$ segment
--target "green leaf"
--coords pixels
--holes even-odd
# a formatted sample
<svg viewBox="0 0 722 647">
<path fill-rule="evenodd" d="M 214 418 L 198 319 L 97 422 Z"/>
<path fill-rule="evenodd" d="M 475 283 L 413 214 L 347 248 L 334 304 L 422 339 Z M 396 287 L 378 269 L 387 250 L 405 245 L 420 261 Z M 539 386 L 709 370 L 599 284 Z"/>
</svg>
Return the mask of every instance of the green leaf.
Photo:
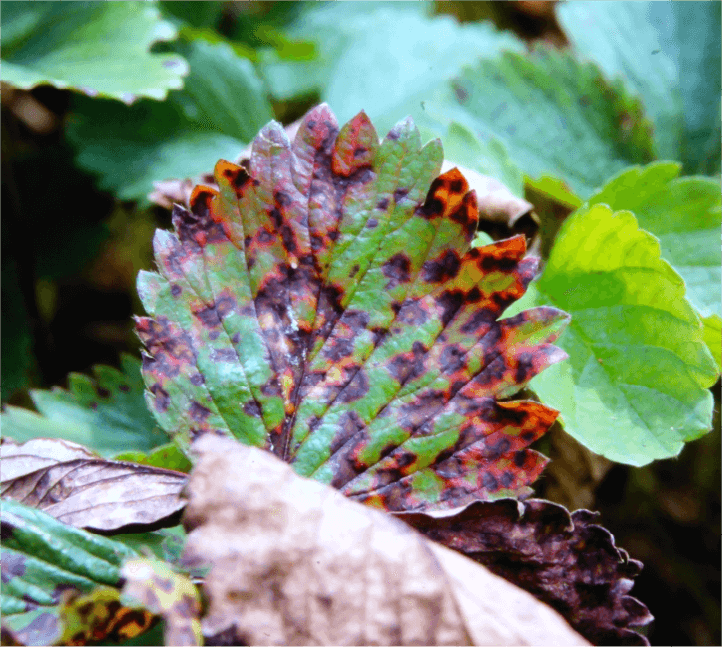
<svg viewBox="0 0 722 647">
<path fill-rule="evenodd" d="M 526 178 L 526 186 L 531 189 L 544 194 L 557 203 L 570 210 L 574 210 L 583 204 L 583 200 L 573 192 L 569 186 L 562 179 L 546 175 L 536 178 Z"/>
<path fill-rule="evenodd" d="M 722 305 L 720 292 L 722 256 L 719 243 L 719 233 L 722 222 L 722 200 L 719 181 L 711 178 L 695 177 L 678 178 L 681 165 L 671 162 L 657 162 L 647 166 L 628 169 L 614 178 L 600 191 L 590 198 L 589 204 L 605 203 L 614 210 L 625 209 L 633 211 L 641 227 L 651 232 L 660 240 L 662 255 L 684 279 L 687 287 L 687 297 L 703 316 L 714 314 L 722 316 Z"/>
<path fill-rule="evenodd" d="M 681 278 L 660 256 L 659 241 L 640 228 L 630 211 L 612 212 L 606 205 L 580 207 L 563 225 L 541 278 L 531 286 L 526 297 L 509 312 L 531 305 L 553 305 L 569 312 L 573 319 L 559 346 L 568 352 L 571 361 L 549 369 L 530 383 L 543 402 L 559 410 L 566 430 L 593 451 L 617 462 L 639 465 L 678 454 L 684 443 L 709 431 L 714 400 L 708 388 L 717 380 L 717 369 L 703 338 L 704 330 L 695 310 L 684 297 L 685 287 Z"/>
<path fill-rule="evenodd" d="M 511 34 L 499 34 L 489 23 L 481 24 L 468 23 L 461 25 L 449 16 L 427 17 L 425 3 L 343 3 L 320 3 L 307 12 L 286 32 L 290 39 L 315 42 L 317 59 L 307 62 L 283 61 L 276 52 L 267 51 L 261 61 L 261 70 L 274 95 L 283 100 L 304 92 L 319 91 L 322 99 L 332 105 L 341 120 L 349 119 L 361 108 L 383 128 L 391 128 L 399 115 L 410 113 L 417 120 L 423 111 L 422 101 L 430 96 L 431 90 L 480 57 L 496 53 L 504 48 L 522 51 L 522 43 Z"/>
<path fill-rule="evenodd" d="M 113 540 L 121 542 L 138 553 L 148 555 L 177 566 L 185 543 L 186 535 L 183 526 L 179 525 L 151 532 L 137 533 L 121 533 L 113 535 Z"/>
<path fill-rule="evenodd" d="M 133 462 L 141 464 L 179 471 L 188 473 L 191 468 L 191 463 L 175 444 L 169 443 L 160 446 L 148 452 L 130 451 L 122 452 L 114 457 L 114 460 Z"/>
<path fill-rule="evenodd" d="M 220 190 L 196 186 L 188 211 L 177 205 L 172 216 L 176 232 L 156 231 L 154 250 L 159 273 L 140 272 L 137 290 L 150 317 L 137 318 L 137 330 L 148 351 L 143 367 L 148 403 L 160 424 L 186 452 L 192 441 L 206 434 L 230 435 L 250 445 L 263 447 L 291 463 L 298 473 L 329 483 L 363 502 L 392 509 L 446 508 L 476 499 L 526 494 L 546 461 L 526 446 L 547 431 L 557 413 L 533 401 L 506 401 L 536 373 L 566 357 L 553 344 L 569 317 L 555 308 L 534 309 L 500 322 L 496 318 L 523 293 L 536 272 L 537 259 L 525 258 L 525 237 L 519 236 L 480 248 L 471 248 L 479 217 L 476 197 L 457 168 L 437 177 L 444 156 L 438 139 L 422 147 L 419 132 L 409 118 L 401 121 L 381 143 L 368 117 L 362 112 L 339 130 L 330 108 L 323 104 L 306 115 L 292 144 L 280 124 L 272 122 L 255 138 L 248 169 L 220 160 L 214 174 Z"/>
<path fill-rule="evenodd" d="M 719 329 L 722 315 L 722 299 L 720 292 L 722 257 L 718 240 L 722 217 L 722 201 L 719 180 L 702 177 L 678 177 L 681 164 L 670 162 L 657 162 L 647 166 L 628 169 L 609 182 L 602 190 L 590 198 L 590 204 L 605 203 L 615 210 L 628 209 L 634 212 L 640 226 L 654 234 L 660 241 L 662 255 L 683 278 L 687 288 L 686 297 L 702 316 L 705 327 L 704 338 L 719 367 L 721 362 Z"/>
<path fill-rule="evenodd" d="M 7 406 L 1 417 L 3 436 L 9 436 L 19 442 L 42 437 L 67 439 L 94 449 L 103 456 L 110 457 L 122 450 L 127 451 L 132 449 L 146 451 L 167 442 L 166 434 L 158 429 L 143 400 L 143 384 L 140 374 L 140 362 L 131 356 L 125 355 L 121 357 L 122 372 L 110 367 L 98 366 L 94 368 L 96 380 L 80 374 L 70 374 L 68 391 L 56 387 L 52 391 L 31 390 L 31 396 L 40 414 L 14 406 Z"/>
<path fill-rule="evenodd" d="M 720 2 L 567 2 L 559 5 L 558 17 L 569 39 L 580 54 L 596 62 L 608 78 L 623 78 L 631 89 L 642 97 L 646 110 L 655 124 L 655 139 L 659 157 L 682 160 L 687 173 L 720 173 L 720 116 L 721 78 L 720 55 L 722 23 Z"/>
<path fill-rule="evenodd" d="M 117 587 L 120 582 L 120 568 L 124 559 L 138 557 L 135 551 L 116 541 L 65 525 L 45 513 L 10 500 L 3 500 L 0 512 L 2 523 L 2 624 L 26 645 L 45 645 L 56 644 L 64 630 L 60 615 L 64 593 L 90 593 L 99 585 Z"/>
<path fill-rule="evenodd" d="M 164 0 L 158 3 L 162 11 L 171 21 L 176 20 L 181 23 L 196 28 L 211 28 L 215 27 L 221 18 L 224 7 L 224 3 L 220 1 L 190 2 L 175 0 Z"/>
<path fill-rule="evenodd" d="M 704 339 L 713 357 L 717 363 L 718 370 L 722 369 L 722 318 L 717 315 L 711 315 L 702 319 L 704 327 Z"/>
<path fill-rule="evenodd" d="M 183 58 L 175 54 L 151 54 L 150 49 L 154 42 L 174 39 L 177 33 L 171 24 L 161 19 L 158 9 L 152 3 L 138 2 L 107 3 L 87 2 L 54 2 L 32 3 L 2 2 L 2 9 L 2 80 L 15 87 L 27 89 L 43 85 L 74 89 L 93 97 L 100 96 L 117 99 L 129 104 L 141 97 L 164 99 L 170 90 L 184 87 L 182 78 L 189 70 Z"/>
<path fill-rule="evenodd" d="M 511 160 L 505 147 L 499 140 L 495 139 L 484 141 L 477 138 L 468 128 L 457 122 L 452 122 L 443 140 L 445 155 L 447 159 L 485 175 L 493 177 L 501 181 L 515 196 L 524 197 L 524 179 L 523 174 L 515 163 Z"/>
<path fill-rule="evenodd" d="M 545 176 L 558 177 L 582 197 L 587 197 L 608 178 L 631 164 L 653 160 L 651 127 L 644 117 L 640 103 L 627 94 L 620 83 L 608 84 L 594 64 L 582 64 L 567 54 L 541 50 L 534 57 L 507 53 L 493 60 L 481 60 L 472 68 L 467 68 L 448 86 L 438 91 L 427 107 L 428 111 L 445 115 L 464 124 L 478 137 L 497 137 L 507 148 L 512 158 L 532 180 Z"/>
<path fill-rule="evenodd" d="M 114 191 L 119 199 L 144 199 L 153 188 L 153 182 L 171 178 L 193 177 L 208 171 L 220 157 L 235 159 L 257 131 L 272 115 L 262 85 L 249 61 L 238 57 L 229 45 L 196 41 L 180 44 L 175 48 L 187 58 L 191 66 L 191 72 L 182 91 L 171 92 L 167 101 L 161 104 L 145 101 L 129 108 L 108 102 L 76 100 L 76 112 L 68 128 L 68 137 L 78 151 L 77 162 L 81 167 L 100 176 L 100 187 Z"/>
</svg>

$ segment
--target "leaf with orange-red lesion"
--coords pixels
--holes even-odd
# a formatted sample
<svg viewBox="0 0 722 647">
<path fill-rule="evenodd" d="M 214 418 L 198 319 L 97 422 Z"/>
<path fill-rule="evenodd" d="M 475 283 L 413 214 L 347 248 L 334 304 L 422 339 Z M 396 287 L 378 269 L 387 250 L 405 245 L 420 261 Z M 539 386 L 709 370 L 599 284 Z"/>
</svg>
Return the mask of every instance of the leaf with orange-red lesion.
<svg viewBox="0 0 722 647">
<path fill-rule="evenodd" d="M 339 129 L 332 111 L 323 104 L 305 115 L 292 143 L 280 125 L 272 122 L 258 134 L 248 162 L 241 167 L 222 160 L 216 167 L 217 188 L 196 187 L 188 210 L 176 205 L 173 216 L 175 232 L 157 232 L 154 243 L 158 272 L 139 275 L 139 292 L 149 316 L 137 319 L 137 330 L 147 349 L 143 367 L 148 403 L 162 426 L 187 450 L 194 439 L 207 434 L 229 435 L 276 453 L 300 473 L 334 485 L 349 496 L 392 510 L 448 508 L 479 499 L 526 495 L 547 460 L 527 447 L 550 427 L 557 413 L 537 403 L 507 401 L 534 376 L 567 356 L 552 344 L 568 321 L 568 315 L 553 308 L 538 308 L 501 320 L 504 310 L 522 295 L 537 272 L 537 259 L 527 257 L 523 235 L 480 248 L 470 247 L 478 225 L 477 198 L 458 168 L 439 175 L 444 153 L 438 140 L 423 145 L 411 119 L 402 120 L 381 142 L 364 112 Z"/>
</svg>

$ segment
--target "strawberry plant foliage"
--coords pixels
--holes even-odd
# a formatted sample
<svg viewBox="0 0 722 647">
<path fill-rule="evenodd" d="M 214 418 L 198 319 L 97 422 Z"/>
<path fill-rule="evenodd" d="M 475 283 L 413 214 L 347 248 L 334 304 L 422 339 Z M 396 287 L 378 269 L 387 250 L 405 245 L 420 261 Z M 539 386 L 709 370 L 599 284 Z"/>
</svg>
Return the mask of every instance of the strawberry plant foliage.
<svg viewBox="0 0 722 647">
<path fill-rule="evenodd" d="M 352 498 L 394 511 L 453 507 L 476 500 L 525 495 L 547 460 L 527 447 L 552 425 L 557 412 L 536 402 L 508 400 L 535 375 L 567 355 L 552 344 L 568 321 L 566 313 L 544 306 L 498 321 L 505 308 L 520 297 L 537 271 L 537 259 L 527 257 L 523 235 L 477 249 L 470 246 L 478 221 L 476 198 L 458 169 L 439 175 L 443 154 L 438 140 L 421 146 L 419 133 L 410 118 L 401 122 L 381 141 L 363 111 L 339 130 L 333 113 L 323 104 L 307 114 L 292 144 L 279 124 L 272 122 L 255 137 L 250 160 L 244 167 L 220 160 L 214 173 L 219 189 L 195 187 L 190 210 L 174 207 L 174 233 L 158 230 L 153 243 L 159 273 L 141 272 L 137 287 L 149 317 L 137 318 L 137 330 L 148 351 L 142 364 L 148 403 L 163 428 L 186 450 L 195 438 L 208 433 L 225 434 L 270 451 L 290 463 L 298 473 L 331 484 Z"/>
</svg>

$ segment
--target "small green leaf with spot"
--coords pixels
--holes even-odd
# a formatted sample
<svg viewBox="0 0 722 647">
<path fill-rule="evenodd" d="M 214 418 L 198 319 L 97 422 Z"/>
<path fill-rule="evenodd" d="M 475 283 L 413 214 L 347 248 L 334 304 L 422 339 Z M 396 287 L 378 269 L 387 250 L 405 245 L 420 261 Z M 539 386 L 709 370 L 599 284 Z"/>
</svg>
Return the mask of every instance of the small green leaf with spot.
<svg viewBox="0 0 722 647">
<path fill-rule="evenodd" d="M 143 400 L 143 382 L 141 377 L 139 359 L 124 354 L 121 358 L 121 370 L 105 366 L 94 367 L 95 379 L 79 374 L 69 374 L 67 390 L 56 387 L 51 390 L 33 390 L 29 393 L 40 414 L 19 407 L 7 406 L 1 416 L 3 435 L 20 442 L 35 438 L 60 438 L 78 443 L 96 451 L 103 456 L 111 457 L 121 451 L 147 451 L 168 442 L 167 435 L 157 427 Z"/>
</svg>

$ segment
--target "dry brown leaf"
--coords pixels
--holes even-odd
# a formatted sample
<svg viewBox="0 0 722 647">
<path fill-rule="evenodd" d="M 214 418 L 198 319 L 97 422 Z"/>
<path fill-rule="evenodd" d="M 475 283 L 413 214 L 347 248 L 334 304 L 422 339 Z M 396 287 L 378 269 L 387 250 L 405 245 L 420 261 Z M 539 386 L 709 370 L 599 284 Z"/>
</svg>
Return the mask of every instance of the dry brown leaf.
<svg viewBox="0 0 722 647">
<path fill-rule="evenodd" d="M 266 452 L 229 439 L 206 436 L 193 446 L 201 454 L 187 489 L 189 501 L 183 521 L 190 533 L 183 558 L 187 566 L 214 565 L 203 585 L 210 604 L 202 623 L 205 636 L 250 644 L 367 644 L 588 645 L 555 611 L 460 554 L 435 545 L 390 516 L 347 499 L 328 486 L 297 476 L 288 465 Z"/>
<path fill-rule="evenodd" d="M 62 462 L 78 459 L 99 459 L 98 455 L 81 445 L 67 440 L 52 438 L 40 438 L 32 439 L 21 444 L 9 438 L 3 437 L 0 447 L 0 481 L 4 483 L 18 478 L 45 467 L 52 466 Z"/>
<path fill-rule="evenodd" d="M 44 511 L 63 522 L 77 527 L 101 531 L 110 531 L 131 525 L 157 527 L 180 511 L 185 503 L 180 497 L 180 492 L 187 482 L 187 475 L 170 470 L 99 458 L 80 445 L 59 439 L 35 439 L 19 445 L 13 442 L 3 442 L 2 451 L 0 493 L 3 498 L 9 498 Z"/>
</svg>

